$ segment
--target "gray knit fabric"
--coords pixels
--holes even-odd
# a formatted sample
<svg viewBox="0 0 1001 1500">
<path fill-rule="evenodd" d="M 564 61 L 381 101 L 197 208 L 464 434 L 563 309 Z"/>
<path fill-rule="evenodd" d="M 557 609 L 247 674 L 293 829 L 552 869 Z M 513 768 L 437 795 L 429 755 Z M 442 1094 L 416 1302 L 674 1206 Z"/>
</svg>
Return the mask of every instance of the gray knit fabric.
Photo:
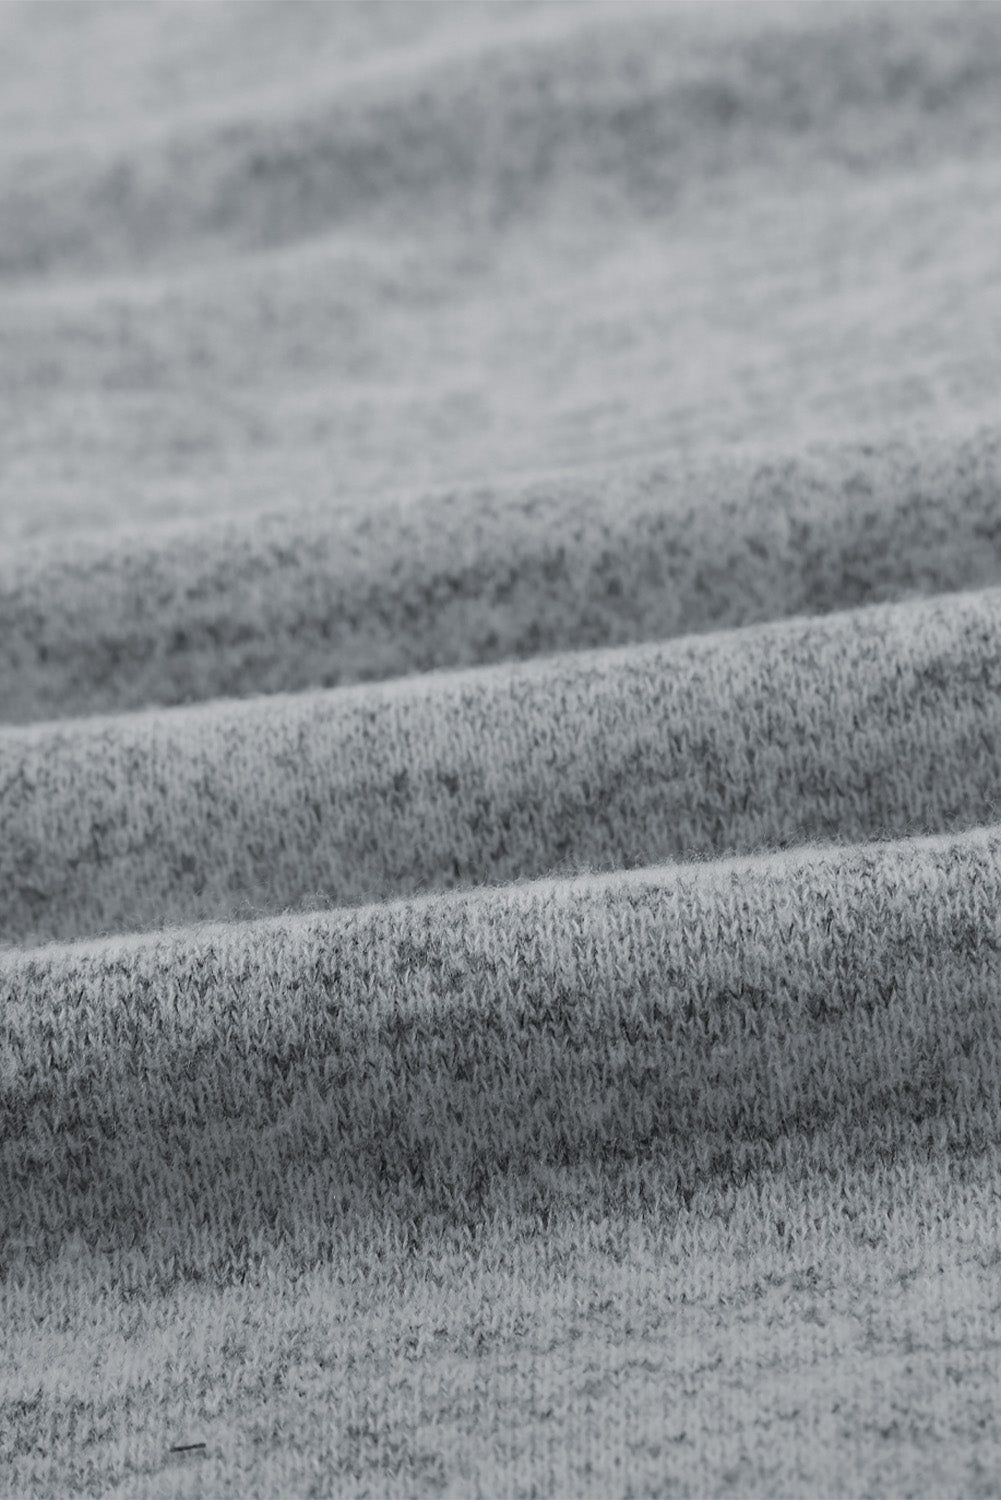
<svg viewBox="0 0 1001 1500">
<path fill-rule="evenodd" d="M 982 1497 L 1001 1495 L 1001 12 L 999 4 L 569 2 L 9 0 L 0 10 L 0 1419 L 0 1497 L 251 1497 Z"/>
</svg>

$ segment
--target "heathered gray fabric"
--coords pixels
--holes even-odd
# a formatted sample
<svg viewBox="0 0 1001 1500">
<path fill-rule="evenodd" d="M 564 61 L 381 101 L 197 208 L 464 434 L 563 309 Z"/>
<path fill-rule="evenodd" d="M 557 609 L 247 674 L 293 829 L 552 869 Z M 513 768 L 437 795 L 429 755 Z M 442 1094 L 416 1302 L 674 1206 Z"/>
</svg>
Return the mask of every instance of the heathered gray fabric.
<svg viewBox="0 0 1001 1500">
<path fill-rule="evenodd" d="M 0 1327 L 0 1497 L 992 1496 L 1001 1492 L 999 1279 L 1001 1140 L 1001 6 L 990 4 L 299 3 L 74 3 L 0 7 Z"/>
</svg>

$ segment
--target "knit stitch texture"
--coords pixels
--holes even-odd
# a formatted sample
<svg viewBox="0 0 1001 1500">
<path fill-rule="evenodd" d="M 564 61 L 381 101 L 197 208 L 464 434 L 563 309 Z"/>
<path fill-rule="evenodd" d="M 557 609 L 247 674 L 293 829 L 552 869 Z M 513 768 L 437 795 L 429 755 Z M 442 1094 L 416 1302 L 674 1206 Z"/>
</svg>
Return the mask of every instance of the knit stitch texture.
<svg viewBox="0 0 1001 1500">
<path fill-rule="evenodd" d="M 0 1118 L 0 1496 L 18 1500 L 364 1497 L 881 1497 L 1001 1497 L 1001 98 L 1001 6 L 987 3 L 617 3 L 204 0 L 195 5 L 10 0 L 0 11 Z"/>
</svg>

